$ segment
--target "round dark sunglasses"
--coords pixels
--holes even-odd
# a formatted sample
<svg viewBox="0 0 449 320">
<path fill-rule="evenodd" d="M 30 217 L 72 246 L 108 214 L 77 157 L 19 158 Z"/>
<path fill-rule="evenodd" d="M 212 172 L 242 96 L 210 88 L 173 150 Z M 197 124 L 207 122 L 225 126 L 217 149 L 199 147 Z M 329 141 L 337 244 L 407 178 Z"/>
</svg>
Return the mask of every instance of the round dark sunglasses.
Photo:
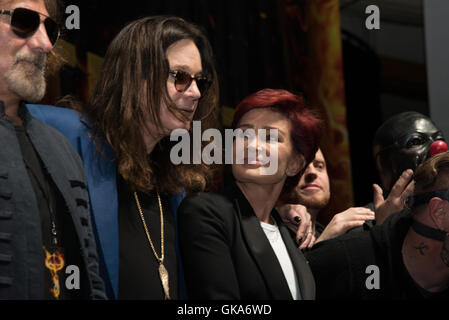
<svg viewBox="0 0 449 320">
<path fill-rule="evenodd" d="M 0 14 L 10 15 L 10 25 L 12 30 L 18 37 L 25 38 L 31 37 L 38 29 L 41 23 L 40 15 L 44 17 L 43 22 L 49 39 L 52 45 L 54 45 L 59 37 L 60 31 L 58 24 L 53 20 L 49 17 L 43 14 L 29 9 L 23 8 L 16 8 L 13 10 L 0 10 Z"/>
<path fill-rule="evenodd" d="M 190 86 L 193 80 L 195 80 L 198 88 L 202 96 L 205 94 L 210 85 L 210 80 L 207 79 L 207 77 L 201 75 L 197 76 L 193 76 L 184 71 L 178 70 L 172 70 L 168 72 L 174 79 L 174 83 L 175 87 L 178 92 L 183 92 L 187 90 Z"/>
</svg>

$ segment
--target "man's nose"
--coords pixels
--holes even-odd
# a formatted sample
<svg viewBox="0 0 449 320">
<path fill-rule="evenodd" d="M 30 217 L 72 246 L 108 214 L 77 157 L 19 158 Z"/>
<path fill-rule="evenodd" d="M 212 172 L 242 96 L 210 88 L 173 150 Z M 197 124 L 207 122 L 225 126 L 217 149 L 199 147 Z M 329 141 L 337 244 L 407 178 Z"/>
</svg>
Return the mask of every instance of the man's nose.
<svg viewBox="0 0 449 320">
<path fill-rule="evenodd" d="M 194 79 L 193 79 L 189 87 L 185 92 L 188 95 L 194 99 L 197 100 L 201 98 L 201 93 L 198 86 L 197 81 Z"/>
<path fill-rule="evenodd" d="M 51 43 L 45 27 L 44 23 L 40 23 L 38 30 L 32 35 L 28 41 L 32 50 L 38 51 L 43 53 L 47 53 L 51 51 L 53 47 L 52 43 Z"/>
<path fill-rule="evenodd" d="M 317 175 L 315 171 L 313 170 L 311 170 L 307 169 L 305 173 L 304 172 L 305 178 L 306 183 L 309 183 L 313 181 L 317 178 Z"/>
</svg>

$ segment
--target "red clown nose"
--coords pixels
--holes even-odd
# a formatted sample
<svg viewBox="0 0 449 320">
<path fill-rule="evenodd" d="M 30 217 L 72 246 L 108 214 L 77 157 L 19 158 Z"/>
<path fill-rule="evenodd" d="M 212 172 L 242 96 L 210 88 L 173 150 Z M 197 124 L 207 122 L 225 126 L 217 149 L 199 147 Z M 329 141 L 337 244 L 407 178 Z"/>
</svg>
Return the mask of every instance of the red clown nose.
<svg viewBox="0 0 449 320">
<path fill-rule="evenodd" d="M 440 153 L 446 152 L 448 149 L 447 143 L 441 140 L 437 140 L 439 141 L 436 141 L 431 144 L 429 152 L 430 152 L 431 156 L 433 156 Z"/>
</svg>

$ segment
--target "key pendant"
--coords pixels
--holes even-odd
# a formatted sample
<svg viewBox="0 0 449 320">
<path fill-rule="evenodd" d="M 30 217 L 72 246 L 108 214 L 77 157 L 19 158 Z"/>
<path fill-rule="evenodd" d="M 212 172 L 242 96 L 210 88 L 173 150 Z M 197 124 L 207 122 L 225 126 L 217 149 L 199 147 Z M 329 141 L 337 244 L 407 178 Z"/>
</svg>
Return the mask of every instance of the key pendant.
<svg viewBox="0 0 449 320">
<path fill-rule="evenodd" d="M 169 293 L 169 277 L 167 269 L 165 267 L 162 262 L 160 262 L 159 267 L 159 273 L 165 296 L 165 300 L 171 300 Z"/>
<path fill-rule="evenodd" d="M 49 251 L 43 246 L 44 251 L 46 256 L 45 259 L 45 266 L 49 269 L 53 286 L 50 291 L 53 295 L 55 299 L 59 299 L 60 293 L 60 282 L 58 272 L 63 268 L 65 264 L 63 252 L 59 247 Z"/>
</svg>

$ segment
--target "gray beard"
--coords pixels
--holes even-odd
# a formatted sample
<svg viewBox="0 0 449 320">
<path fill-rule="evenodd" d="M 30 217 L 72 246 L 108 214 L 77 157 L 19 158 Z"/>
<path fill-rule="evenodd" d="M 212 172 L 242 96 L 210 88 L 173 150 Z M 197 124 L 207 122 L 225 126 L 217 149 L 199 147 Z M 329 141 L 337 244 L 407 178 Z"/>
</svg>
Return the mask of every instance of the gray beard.
<svg viewBox="0 0 449 320">
<path fill-rule="evenodd" d="M 16 56 L 15 60 L 5 75 L 5 80 L 10 90 L 19 96 L 23 100 L 34 103 L 40 101 L 44 97 L 46 90 L 45 70 L 46 62 L 46 54 L 40 54 L 35 56 Z"/>
</svg>

